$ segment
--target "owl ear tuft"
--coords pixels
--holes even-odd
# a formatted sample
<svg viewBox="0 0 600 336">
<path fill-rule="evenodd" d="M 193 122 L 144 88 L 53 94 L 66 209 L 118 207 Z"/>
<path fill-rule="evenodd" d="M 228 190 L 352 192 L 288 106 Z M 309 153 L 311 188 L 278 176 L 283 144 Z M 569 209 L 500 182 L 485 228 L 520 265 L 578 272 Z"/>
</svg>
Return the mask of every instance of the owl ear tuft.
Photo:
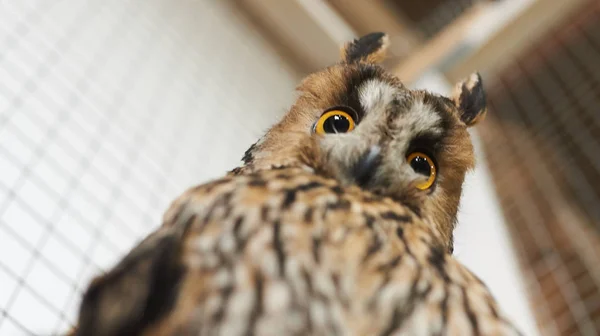
<svg viewBox="0 0 600 336">
<path fill-rule="evenodd" d="M 342 61 L 346 63 L 364 62 L 369 63 L 381 63 L 385 58 L 390 42 L 387 34 L 380 32 L 374 32 L 376 33 L 371 33 L 349 42 L 344 45 L 341 50 Z"/>
<path fill-rule="evenodd" d="M 456 84 L 452 99 L 459 111 L 461 120 L 469 127 L 474 125 L 483 120 L 487 112 L 486 95 L 482 84 L 482 80 L 479 73 L 473 73 L 466 79 Z"/>
</svg>

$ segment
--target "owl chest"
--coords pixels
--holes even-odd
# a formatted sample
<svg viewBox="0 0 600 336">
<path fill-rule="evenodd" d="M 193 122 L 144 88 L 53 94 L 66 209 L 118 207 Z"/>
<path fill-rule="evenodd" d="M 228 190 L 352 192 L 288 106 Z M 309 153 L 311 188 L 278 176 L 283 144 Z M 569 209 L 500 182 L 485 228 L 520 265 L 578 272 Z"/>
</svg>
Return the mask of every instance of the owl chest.
<svg viewBox="0 0 600 336">
<path fill-rule="evenodd" d="M 345 191 L 325 181 L 300 179 L 290 186 L 288 181 L 264 184 L 253 181 L 212 191 L 210 200 L 196 205 L 197 211 L 185 243 L 184 261 L 191 275 L 187 281 L 202 281 L 201 304 L 206 319 L 204 323 L 226 326 L 255 323 L 255 329 L 303 332 L 307 328 L 328 333 L 375 330 L 383 329 L 392 317 L 399 300 L 411 307 L 411 300 L 415 302 L 432 290 L 440 276 L 422 266 L 429 253 L 426 242 L 431 239 L 412 213 L 402 207 L 371 195 Z M 217 323 L 209 316 L 222 316 Z"/>
</svg>

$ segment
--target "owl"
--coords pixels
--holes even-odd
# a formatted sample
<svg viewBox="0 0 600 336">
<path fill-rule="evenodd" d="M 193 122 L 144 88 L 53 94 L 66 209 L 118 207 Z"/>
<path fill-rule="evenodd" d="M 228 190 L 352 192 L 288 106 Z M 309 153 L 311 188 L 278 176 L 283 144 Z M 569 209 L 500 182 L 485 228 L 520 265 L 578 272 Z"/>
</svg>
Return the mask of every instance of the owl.
<svg viewBox="0 0 600 336">
<path fill-rule="evenodd" d="M 475 73 L 459 84 L 450 98 L 410 88 L 380 66 L 390 41 L 385 33 L 373 33 L 346 43 L 338 63 L 306 77 L 298 87 L 298 97 L 288 113 L 244 153 L 243 164 L 222 178 L 191 188 L 175 200 L 165 214 L 162 225 L 137 245 L 113 269 L 95 279 L 83 295 L 75 336 L 139 335 L 519 335 L 518 331 L 505 316 L 484 284 L 452 256 L 454 230 L 465 173 L 474 166 L 474 152 L 467 129 L 482 119 L 486 112 L 485 96 L 480 76 Z"/>
</svg>

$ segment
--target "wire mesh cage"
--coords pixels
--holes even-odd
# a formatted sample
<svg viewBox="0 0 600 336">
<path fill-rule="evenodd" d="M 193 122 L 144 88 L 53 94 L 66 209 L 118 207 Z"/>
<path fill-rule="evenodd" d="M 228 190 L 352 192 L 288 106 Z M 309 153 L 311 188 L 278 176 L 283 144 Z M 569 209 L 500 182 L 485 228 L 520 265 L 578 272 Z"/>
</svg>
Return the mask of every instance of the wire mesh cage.
<svg viewBox="0 0 600 336">
<path fill-rule="evenodd" d="M 453 21 L 470 8 L 483 0 L 439 0 L 411 1 L 412 2 L 393 0 L 385 0 L 389 7 L 399 11 L 414 23 L 415 28 L 421 33 L 424 38 L 431 38 L 441 31 Z"/>
<path fill-rule="evenodd" d="M 110 266 L 135 243 L 159 223 L 162 213 L 172 199 L 185 188 L 223 173 L 237 164 L 243 152 L 277 116 L 293 92 L 297 75 L 231 6 L 225 2 L 149 0 L 140 1 L 100 0 L 96 1 L 1 1 L 0 9 L 0 335 L 49 334 L 65 333 L 73 321 L 81 292 L 93 276 Z"/>
</svg>

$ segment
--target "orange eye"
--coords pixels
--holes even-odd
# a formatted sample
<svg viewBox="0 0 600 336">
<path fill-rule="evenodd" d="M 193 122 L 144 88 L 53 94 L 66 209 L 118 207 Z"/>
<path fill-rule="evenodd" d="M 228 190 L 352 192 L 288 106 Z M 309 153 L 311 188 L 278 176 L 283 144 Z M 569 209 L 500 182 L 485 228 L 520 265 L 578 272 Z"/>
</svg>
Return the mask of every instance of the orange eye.
<svg viewBox="0 0 600 336">
<path fill-rule="evenodd" d="M 351 115 L 346 112 L 339 110 L 330 110 L 332 111 L 325 112 L 319 119 L 315 125 L 315 132 L 318 134 L 328 134 L 345 133 L 349 132 L 353 130 L 355 126 L 355 122 Z"/>
<path fill-rule="evenodd" d="M 413 152 L 407 156 L 407 161 L 411 166 L 415 172 L 423 175 L 429 178 L 416 186 L 420 190 L 425 190 L 430 188 L 434 183 L 437 177 L 436 172 L 436 167 L 432 159 L 427 155 L 421 152 Z"/>
</svg>

